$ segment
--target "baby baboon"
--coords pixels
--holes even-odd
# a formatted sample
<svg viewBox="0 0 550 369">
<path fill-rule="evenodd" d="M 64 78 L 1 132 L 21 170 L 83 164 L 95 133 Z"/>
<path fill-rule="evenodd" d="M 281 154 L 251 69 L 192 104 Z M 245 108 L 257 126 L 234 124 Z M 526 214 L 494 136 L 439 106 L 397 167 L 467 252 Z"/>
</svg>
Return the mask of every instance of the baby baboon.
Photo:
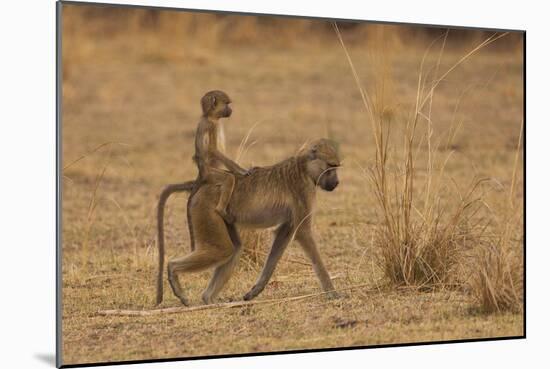
<svg viewBox="0 0 550 369">
<path fill-rule="evenodd" d="M 231 116 L 232 110 L 229 105 L 231 101 L 228 95 L 222 91 L 214 90 L 206 93 L 201 100 L 201 105 L 203 114 L 196 131 L 195 142 L 195 154 L 193 158 L 198 166 L 199 180 L 212 184 L 217 184 L 220 188 L 220 195 L 215 209 L 228 223 L 232 223 L 232 219 L 229 218 L 226 211 L 233 189 L 235 182 L 235 178 L 234 174 L 247 175 L 248 171 L 242 168 L 233 161 L 225 156 L 218 148 L 219 134 L 219 119 Z M 225 166 L 230 172 L 220 169 L 221 165 Z"/>
<path fill-rule="evenodd" d="M 228 208 L 228 212 L 238 225 L 257 228 L 277 227 L 269 255 L 258 279 L 250 291 L 244 296 L 245 300 L 252 299 L 262 291 L 268 282 L 286 247 L 293 238 L 297 240 L 311 261 L 316 274 L 324 291 L 333 291 L 330 295 L 335 296 L 334 288 L 322 261 L 313 237 L 312 224 L 312 217 L 315 200 L 315 190 L 317 186 L 326 191 L 333 191 L 339 185 L 336 170 L 341 163 L 333 142 L 322 138 L 302 150 L 297 155 L 272 166 L 256 168 L 246 178 L 238 175 Z M 183 304 L 187 304 L 177 275 L 189 272 L 193 272 L 215 267 L 214 275 L 202 296 L 203 301 L 208 304 L 212 302 L 226 283 L 239 256 L 241 246 L 234 226 L 226 224 L 217 214 L 215 209 L 220 190 L 218 186 L 205 183 L 197 189 L 188 206 L 195 249 L 187 256 L 170 260 L 168 264 L 168 278 L 173 291 Z M 159 284 L 157 284 L 157 303 L 162 302 L 162 286 L 163 260 L 159 260 Z M 189 191 L 183 184 L 177 191 Z"/>
</svg>

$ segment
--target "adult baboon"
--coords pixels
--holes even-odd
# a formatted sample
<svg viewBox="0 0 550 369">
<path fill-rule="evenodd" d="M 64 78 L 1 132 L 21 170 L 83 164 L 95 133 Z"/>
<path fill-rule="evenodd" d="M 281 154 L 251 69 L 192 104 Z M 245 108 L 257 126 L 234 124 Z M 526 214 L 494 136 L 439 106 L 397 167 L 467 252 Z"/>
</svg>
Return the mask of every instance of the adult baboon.
<svg viewBox="0 0 550 369">
<path fill-rule="evenodd" d="M 334 190 L 338 184 L 336 169 L 340 164 L 339 156 L 333 142 L 321 138 L 301 150 L 297 155 L 272 166 L 256 168 L 246 177 L 237 176 L 232 196 L 227 209 L 228 213 L 235 219 L 236 224 L 248 227 L 261 228 L 276 227 L 274 240 L 270 252 L 260 275 L 252 289 L 244 296 L 244 300 L 250 300 L 259 294 L 267 284 L 286 247 L 293 238 L 297 240 L 311 261 L 316 274 L 324 291 L 334 291 L 333 285 L 322 261 L 313 237 L 311 223 L 317 185 L 328 192 Z M 187 301 L 183 295 L 178 275 L 188 272 L 193 272 L 215 267 L 214 273 L 208 286 L 201 297 L 206 304 L 211 303 L 226 283 L 239 256 L 241 245 L 234 227 L 226 223 L 216 214 L 216 200 L 219 195 L 219 186 L 207 183 L 200 185 L 189 202 L 188 212 L 195 244 L 195 249 L 187 256 L 170 260 L 168 264 L 168 276 L 171 287 L 182 303 L 187 305 Z M 157 304 L 162 301 L 162 279 L 164 259 L 163 244 L 159 235 L 159 265 L 157 289 Z M 189 182 L 180 186 L 176 191 L 188 191 L 188 187 L 192 187 Z M 159 218 L 159 225 L 163 222 Z M 337 295 L 333 292 L 329 295 Z"/>
</svg>

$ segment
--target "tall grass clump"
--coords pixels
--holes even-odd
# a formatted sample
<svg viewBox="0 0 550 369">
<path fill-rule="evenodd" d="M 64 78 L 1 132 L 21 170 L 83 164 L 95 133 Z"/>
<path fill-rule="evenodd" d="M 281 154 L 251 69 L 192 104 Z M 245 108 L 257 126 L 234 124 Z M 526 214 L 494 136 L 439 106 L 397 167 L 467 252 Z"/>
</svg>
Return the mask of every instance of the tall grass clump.
<svg viewBox="0 0 550 369">
<path fill-rule="evenodd" d="M 523 211 L 518 211 L 515 196 L 517 181 L 517 176 L 523 126 L 522 127 L 518 141 L 513 172 L 509 192 L 509 196 L 503 218 L 497 231 L 481 244 L 475 256 L 471 273 L 472 277 L 469 281 L 469 286 L 481 311 L 487 313 L 495 313 L 508 311 L 515 312 L 520 312 L 523 305 L 524 282 L 523 277 L 523 260 L 521 256 L 514 252 L 510 246 L 513 242 L 513 229 L 517 222 L 521 222 Z"/>
<path fill-rule="evenodd" d="M 506 228 L 496 239 L 494 243 L 489 243 L 482 248 L 476 258 L 475 267 L 473 271 L 473 277 L 470 283 L 471 290 L 481 311 L 485 313 L 496 313 L 509 311 L 514 312 L 520 312 L 523 304 L 523 285 L 522 264 L 508 246 L 509 239 L 507 237 L 509 226 L 506 226 Z"/>
<path fill-rule="evenodd" d="M 398 137 L 403 143 L 403 154 L 396 156 L 391 134 L 396 122 L 392 122 L 387 113 L 388 109 L 384 102 L 385 80 L 378 86 L 382 93 L 378 92 L 372 100 L 363 88 L 353 63 L 336 24 L 334 28 L 347 58 L 372 125 L 375 143 L 375 160 L 368 172 L 377 202 L 381 224 L 375 232 L 374 243 L 380 253 L 379 265 L 390 283 L 395 286 L 412 286 L 426 288 L 451 285 L 456 282 L 456 270 L 463 250 L 470 247 L 482 238 L 483 227 L 475 221 L 475 215 L 482 205 L 478 190 L 483 180 L 472 180 L 471 184 L 463 194 L 459 193 L 446 200 L 443 180 L 446 165 L 451 156 L 452 152 L 442 159 L 438 158 L 438 140 L 433 140 L 432 102 L 437 86 L 455 69 L 477 51 L 505 35 L 494 34 L 467 53 L 448 69 L 439 75 L 439 70 L 448 32 L 432 42 L 423 56 L 417 82 L 417 90 L 412 112 L 403 124 L 403 137 Z M 436 63 L 427 74 L 425 70 L 426 57 L 435 43 L 441 39 L 441 45 Z M 421 164 L 417 154 L 421 144 L 427 145 L 427 164 Z M 420 183 L 418 169 L 422 165 L 424 169 Z M 419 131 L 424 124 L 426 128 L 425 134 Z"/>
</svg>

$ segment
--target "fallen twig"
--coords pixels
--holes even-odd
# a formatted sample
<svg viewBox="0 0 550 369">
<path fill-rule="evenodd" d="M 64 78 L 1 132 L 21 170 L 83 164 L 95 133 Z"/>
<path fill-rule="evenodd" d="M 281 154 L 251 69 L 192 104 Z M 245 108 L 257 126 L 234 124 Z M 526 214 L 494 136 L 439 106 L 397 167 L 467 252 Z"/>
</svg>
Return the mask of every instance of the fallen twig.
<svg viewBox="0 0 550 369">
<path fill-rule="evenodd" d="M 147 310 L 126 310 L 122 309 L 104 310 L 97 311 L 99 315 L 108 316 L 108 315 L 123 316 L 147 316 L 185 312 L 189 312 L 203 310 L 207 310 L 223 308 L 232 308 L 243 307 L 253 305 L 282 303 L 283 302 L 291 302 L 319 296 L 327 294 L 333 291 L 329 291 L 278 299 L 243 301 L 194 306 L 192 307 L 181 306 Z M 347 291 L 368 286 L 369 284 L 363 284 L 336 290 L 336 292 Z M 378 291 L 378 288 L 373 288 L 368 291 L 373 292 Z"/>
</svg>

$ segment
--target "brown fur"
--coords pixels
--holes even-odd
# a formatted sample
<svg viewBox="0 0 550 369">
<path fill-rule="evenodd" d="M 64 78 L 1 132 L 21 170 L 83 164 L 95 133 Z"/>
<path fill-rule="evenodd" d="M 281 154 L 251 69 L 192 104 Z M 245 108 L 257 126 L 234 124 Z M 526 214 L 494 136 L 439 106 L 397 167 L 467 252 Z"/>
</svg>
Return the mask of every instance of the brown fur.
<svg viewBox="0 0 550 369">
<path fill-rule="evenodd" d="M 220 186 L 220 192 L 217 205 L 216 210 L 225 220 L 231 222 L 227 215 L 227 206 L 233 191 L 235 180 L 234 174 L 243 175 L 248 174 L 248 171 L 242 168 L 236 163 L 224 155 L 218 148 L 219 123 L 219 119 L 228 117 L 232 114 L 232 110 L 229 105 L 231 101 L 228 95 L 222 91 L 215 90 L 206 93 L 201 100 L 201 105 L 203 112 L 202 117 L 198 124 L 195 137 L 195 152 L 194 159 L 198 167 L 199 175 L 199 180 Z M 221 169 L 221 167 L 227 168 L 229 172 Z"/>
<path fill-rule="evenodd" d="M 248 177 L 237 177 L 232 197 L 227 210 L 238 225 L 257 228 L 277 227 L 272 247 L 261 274 L 252 289 L 244 297 L 247 301 L 258 295 L 268 282 L 287 245 L 295 237 L 309 258 L 324 291 L 334 291 L 332 283 L 322 261 L 314 241 L 312 227 L 312 214 L 315 203 L 315 192 L 316 186 L 331 192 L 338 184 L 336 169 L 341 163 L 333 143 L 322 138 L 302 150 L 295 156 L 269 167 L 255 168 Z M 215 211 L 215 200 L 219 195 L 219 187 L 205 182 L 198 187 L 193 197 L 189 199 L 188 209 L 196 248 L 187 256 L 170 260 L 168 264 L 168 274 L 171 287 L 182 303 L 187 304 L 178 278 L 179 274 L 197 271 L 215 267 L 214 274 L 202 297 L 205 303 L 211 303 L 226 283 L 239 256 L 241 245 L 234 227 L 224 222 Z M 162 302 L 162 282 L 157 289 L 157 303 Z M 161 283 L 163 270 L 159 269 L 159 279 Z"/>
</svg>

